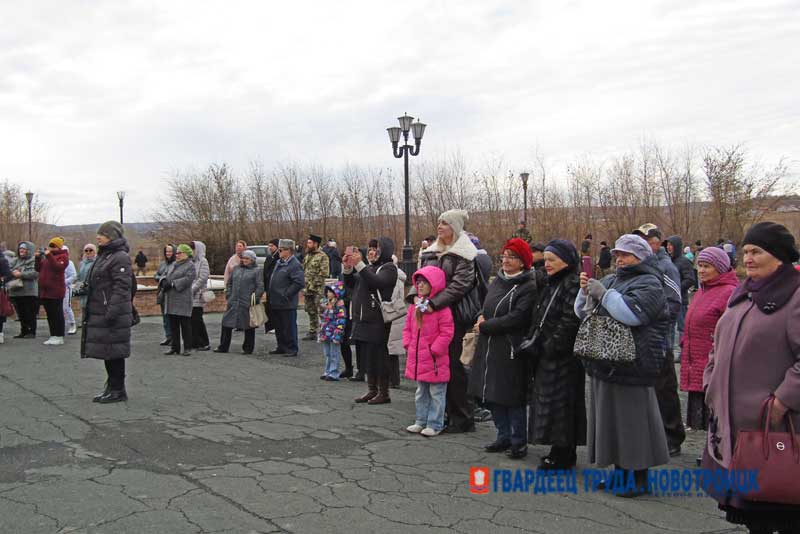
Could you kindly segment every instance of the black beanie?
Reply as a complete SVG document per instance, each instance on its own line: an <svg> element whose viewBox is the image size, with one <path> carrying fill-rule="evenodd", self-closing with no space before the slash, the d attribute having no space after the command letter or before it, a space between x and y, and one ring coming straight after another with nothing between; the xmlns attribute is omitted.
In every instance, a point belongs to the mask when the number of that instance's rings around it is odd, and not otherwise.
<svg viewBox="0 0 800 534"><path fill-rule="evenodd" d="M279 247L279 239L273 239L269 241L269 244L271 244L275 246L275 247Z"/></svg>
<svg viewBox="0 0 800 534"><path fill-rule="evenodd" d="M749 244L758 246L780 260L784 263L793 263L800 259L800 255L796 247L794 237L785 226L771 222L761 222L751 227L747 232L742 243L743 246Z"/></svg>

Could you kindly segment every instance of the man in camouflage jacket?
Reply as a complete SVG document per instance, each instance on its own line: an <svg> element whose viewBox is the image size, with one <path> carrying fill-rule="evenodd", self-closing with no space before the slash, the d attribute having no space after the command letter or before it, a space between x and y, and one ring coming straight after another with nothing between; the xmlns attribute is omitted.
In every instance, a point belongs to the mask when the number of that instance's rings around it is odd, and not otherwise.
<svg viewBox="0 0 800 534"><path fill-rule="evenodd" d="M511 238L519 238L525 241L530 244L531 243L532 237L530 233L526 227L526 223L524 221L520 221L518 227L516 231L512 233Z"/></svg>
<svg viewBox="0 0 800 534"><path fill-rule="evenodd" d="M309 333L302 339L309 340L316 340L319 323L319 300L325 286L325 280L329 275L329 258L320 248L322 238L311 233L306 243L306 254L303 260L303 265L305 273L305 302L304 306L309 318Z"/></svg>

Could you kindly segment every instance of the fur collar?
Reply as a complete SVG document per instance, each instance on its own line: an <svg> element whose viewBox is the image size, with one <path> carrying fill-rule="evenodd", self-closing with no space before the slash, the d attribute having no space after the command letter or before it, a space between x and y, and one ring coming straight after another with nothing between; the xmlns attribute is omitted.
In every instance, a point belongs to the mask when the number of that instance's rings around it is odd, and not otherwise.
<svg viewBox="0 0 800 534"><path fill-rule="evenodd" d="M468 261L473 261L478 254L477 250L465 232L462 232L452 245L447 249L438 239L423 252L426 253L434 253L438 256L440 255L451 254L461 257Z"/></svg>

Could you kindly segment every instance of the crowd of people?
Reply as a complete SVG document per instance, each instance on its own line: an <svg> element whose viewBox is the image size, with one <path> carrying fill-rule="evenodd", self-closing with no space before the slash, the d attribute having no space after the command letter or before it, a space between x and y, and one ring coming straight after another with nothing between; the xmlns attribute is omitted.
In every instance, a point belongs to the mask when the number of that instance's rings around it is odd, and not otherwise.
<svg viewBox="0 0 800 534"><path fill-rule="evenodd" d="M390 388L398 383L399 354L405 354L405 377L416 382L414 420L405 431L426 436L475 431L476 413L489 410L497 437L483 448L488 453L504 453L511 459L526 458L529 444L550 446L537 468L562 471L576 467L578 446L587 446L588 461L637 481L618 495L631 498L648 492L648 470L680 454L687 428L709 432L700 463L707 468L733 470L738 431L762 428L762 406L769 404L769 423L776 427L788 419L800 424L800 273L793 264L800 259L793 235L780 224L765 222L751 226L740 244L745 277L741 282L734 269L736 254L730 243L684 247L680 236L663 237L658 227L647 223L616 239L612 248L602 241L596 262L589 234L578 247L563 238L535 244L523 224L500 250L498 271L477 237L467 232L468 214L456 208L440 214L436 231L423 242L409 291L405 291L406 274L398 267L392 239L377 235L363 247L349 246L340 254L335 242L310 234L300 261L293 239L272 239L263 267L243 240L238 242L224 272L226 305L215 353L229 352L235 330L243 332L243 353L255 351L256 330L275 331L276 348L269 353L298 357L297 309L302 292L310 327L304 339L319 341L323 381L364 380L367 390L353 402L368 405L391 403ZM125 368L136 311L132 304L136 282L122 225L110 220L97 230L97 245L87 244L77 271L61 238L52 238L45 250L23 241L14 255L0 257L0 273L20 321L20 338L35 337L38 306L45 307L51 336L45 344L62 344L68 321L64 304L70 290L79 295L82 314L81 356L105 360L107 387L93 399L101 403L126 401ZM215 297L208 289L209 268L203 241L166 245L156 275L167 354L187 355L211 349L202 309ZM729 521L747 525L751 532L795 531L800 525L800 508L794 504L754 501L730 492L713 495ZM680 384L672 361L676 345L680 352ZM689 392L684 418L677 388Z"/></svg>

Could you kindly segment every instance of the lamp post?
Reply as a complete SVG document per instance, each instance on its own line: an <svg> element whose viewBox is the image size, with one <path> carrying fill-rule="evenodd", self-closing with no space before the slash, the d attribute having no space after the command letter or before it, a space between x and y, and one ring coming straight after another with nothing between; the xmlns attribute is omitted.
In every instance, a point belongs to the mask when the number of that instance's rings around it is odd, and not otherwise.
<svg viewBox="0 0 800 534"><path fill-rule="evenodd" d="M523 213L523 222L527 229L527 190L529 175L530 174L525 172L519 174L522 181L523 191L524 204Z"/></svg>
<svg viewBox="0 0 800 534"><path fill-rule="evenodd" d="M119 218L120 220L120 224L124 224L123 217L123 208L125 195L125 191L117 191L117 196L119 200L119 210L120 214Z"/></svg>
<svg viewBox="0 0 800 534"><path fill-rule="evenodd" d="M400 126L387 128L393 151L394 157L404 159L404 184L405 218L405 239L402 251L401 265L409 280L415 269L415 264L413 260L413 251L411 243L410 230L409 177L409 155L414 156L419 154L422 140L426 125L418 120L414 123L414 118L406 114L398 118ZM411 130L414 140L414 146L408 144L409 130ZM404 144L399 146L401 133L403 137Z"/></svg>
<svg viewBox="0 0 800 534"><path fill-rule="evenodd" d="M33 241L32 236L32 203L34 196L34 192L29 191L25 193L26 201L27 199L28 215L28 219L29 233L28 240L32 242Z"/></svg>

